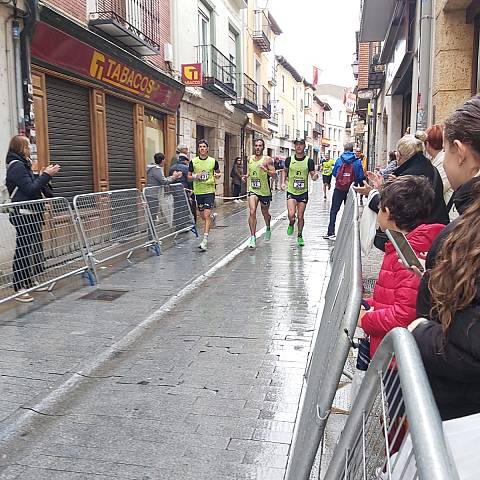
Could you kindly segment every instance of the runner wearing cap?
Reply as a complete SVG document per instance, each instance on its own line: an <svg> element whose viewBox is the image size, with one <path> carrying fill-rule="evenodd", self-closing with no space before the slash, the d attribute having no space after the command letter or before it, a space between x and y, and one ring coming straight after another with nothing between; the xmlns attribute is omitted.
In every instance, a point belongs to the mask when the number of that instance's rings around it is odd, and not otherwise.
<svg viewBox="0 0 480 480"><path fill-rule="evenodd" d="M263 139L257 139L254 144L255 155L250 156L248 160L248 165L247 174L242 177L243 182L248 182L247 190L248 194L249 220L248 221L251 234L249 248L255 248L256 244L256 230L257 222L256 215L258 204L261 203L261 211L266 224L265 240L270 240L271 236L270 222L271 218L269 211L272 195L269 178L275 176L276 172L271 157L262 155L266 145Z"/></svg>
<svg viewBox="0 0 480 480"><path fill-rule="evenodd" d="M211 214L214 206L215 194L215 179L221 177L218 161L209 155L209 147L206 140L200 140L198 143L198 149L199 155L190 161L189 168L188 181L193 182L193 189L195 196L197 207L204 222L204 235L199 247L202 251L207 251L208 236L212 222L212 218Z"/></svg>
<svg viewBox="0 0 480 480"><path fill-rule="evenodd" d="M287 184L287 204L289 224L287 231L287 235L292 235L294 231L294 227L296 216L298 216L298 223L297 242L298 246L304 246L305 244L303 237L304 218L304 214L308 200L308 175L315 181L320 177L316 171L314 161L305 154L305 140L301 139L294 142L295 150L295 154L287 159L285 163L285 169Z"/></svg>

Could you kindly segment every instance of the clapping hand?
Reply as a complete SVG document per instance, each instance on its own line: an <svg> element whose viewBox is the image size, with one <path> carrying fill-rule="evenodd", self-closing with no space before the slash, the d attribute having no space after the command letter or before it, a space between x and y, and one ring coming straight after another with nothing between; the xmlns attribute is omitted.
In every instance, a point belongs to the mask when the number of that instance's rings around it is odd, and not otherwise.
<svg viewBox="0 0 480 480"><path fill-rule="evenodd" d="M375 189L380 189L383 183L383 178L379 173L375 172L367 171L366 175L369 180L372 184Z"/></svg>

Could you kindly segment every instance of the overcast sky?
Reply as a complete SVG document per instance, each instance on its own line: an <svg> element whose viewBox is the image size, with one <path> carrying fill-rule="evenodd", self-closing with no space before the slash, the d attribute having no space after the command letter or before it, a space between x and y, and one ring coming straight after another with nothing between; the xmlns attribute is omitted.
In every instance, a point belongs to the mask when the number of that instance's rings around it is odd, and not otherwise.
<svg viewBox="0 0 480 480"><path fill-rule="evenodd" d="M268 0L268 7L283 32L276 40L276 54L283 55L308 81L312 81L312 73L314 65L323 70L319 83L331 83L347 87L353 86L354 82L351 65L355 48L355 32L359 27L359 0Z"/></svg>

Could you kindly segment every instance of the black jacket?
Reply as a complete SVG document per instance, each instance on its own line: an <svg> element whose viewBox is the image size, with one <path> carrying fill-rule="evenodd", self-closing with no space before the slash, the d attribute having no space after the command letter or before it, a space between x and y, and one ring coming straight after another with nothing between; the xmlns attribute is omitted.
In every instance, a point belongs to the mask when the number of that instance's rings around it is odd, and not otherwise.
<svg viewBox="0 0 480 480"><path fill-rule="evenodd" d="M424 176L430 180L435 193L434 203L432 211L426 223L433 224L437 223L447 225L449 222L449 217L443 194L443 184L440 175L437 170L425 156L423 153L419 152L413 156L393 171L393 175L398 176L410 175L419 176ZM388 240L384 233L378 230L374 242L375 246L384 252L385 244ZM380 195L375 195L371 200L368 205L370 209L377 213L379 212Z"/></svg>
<svg viewBox="0 0 480 480"><path fill-rule="evenodd" d="M47 196L51 196L49 185L48 185L52 177L46 173L37 176L33 172L31 166L30 161L24 157L13 152L9 151L6 158L7 170L6 181L6 185L10 195L14 192L15 188L19 187L12 198L12 202L20 202L41 199L43 193ZM12 161L13 163L9 166Z"/></svg>
<svg viewBox="0 0 480 480"><path fill-rule="evenodd" d="M434 319L419 325L414 329L413 334L419 348L426 370L435 400L439 409L442 420L450 419L480 413L480 287L476 299L468 308L456 313L448 330L447 337L443 334L442 326Z"/></svg>

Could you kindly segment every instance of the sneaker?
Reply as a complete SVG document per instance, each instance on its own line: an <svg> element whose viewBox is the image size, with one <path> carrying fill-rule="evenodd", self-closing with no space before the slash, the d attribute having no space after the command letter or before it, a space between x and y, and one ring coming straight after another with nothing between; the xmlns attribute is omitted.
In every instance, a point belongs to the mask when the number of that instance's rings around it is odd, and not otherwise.
<svg viewBox="0 0 480 480"><path fill-rule="evenodd" d="M289 224L287 230L287 235L291 236L294 232L294 225Z"/></svg>
<svg viewBox="0 0 480 480"><path fill-rule="evenodd" d="M215 224L217 215L217 213L212 213L211 216L212 224Z"/></svg>
<svg viewBox="0 0 480 480"><path fill-rule="evenodd" d="M327 198L326 194L325 196L324 194L324 200L328 199Z"/></svg>
<svg viewBox="0 0 480 480"><path fill-rule="evenodd" d="M271 239L271 229L269 228L267 228L265 234L265 240L268 241Z"/></svg>
<svg viewBox="0 0 480 480"><path fill-rule="evenodd" d="M205 251L207 250L207 243L208 243L207 239L204 238L201 242L198 247L200 250Z"/></svg>
<svg viewBox="0 0 480 480"><path fill-rule="evenodd" d="M301 247L305 246L305 244L304 240L302 236L297 236L297 245Z"/></svg>
<svg viewBox="0 0 480 480"><path fill-rule="evenodd" d="M46 286L40 286L34 290L38 292L47 291L49 290L49 286L48 285ZM38 282L34 282L34 286L36 287L40 284Z"/></svg>
<svg viewBox="0 0 480 480"><path fill-rule="evenodd" d="M334 234L330 235L328 234L326 235L325 235L321 238L328 240L334 240L336 239L336 235Z"/></svg>
<svg viewBox="0 0 480 480"><path fill-rule="evenodd" d="M252 236L250 237L249 248L253 248L252 249L256 247L256 237L254 236Z"/></svg>
<svg viewBox="0 0 480 480"><path fill-rule="evenodd" d="M29 303L33 301L34 301L34 297L29 294L30 293L24 292L26 293L21 293L19 296L15 297L15 300L23 303Z"/></svg>

